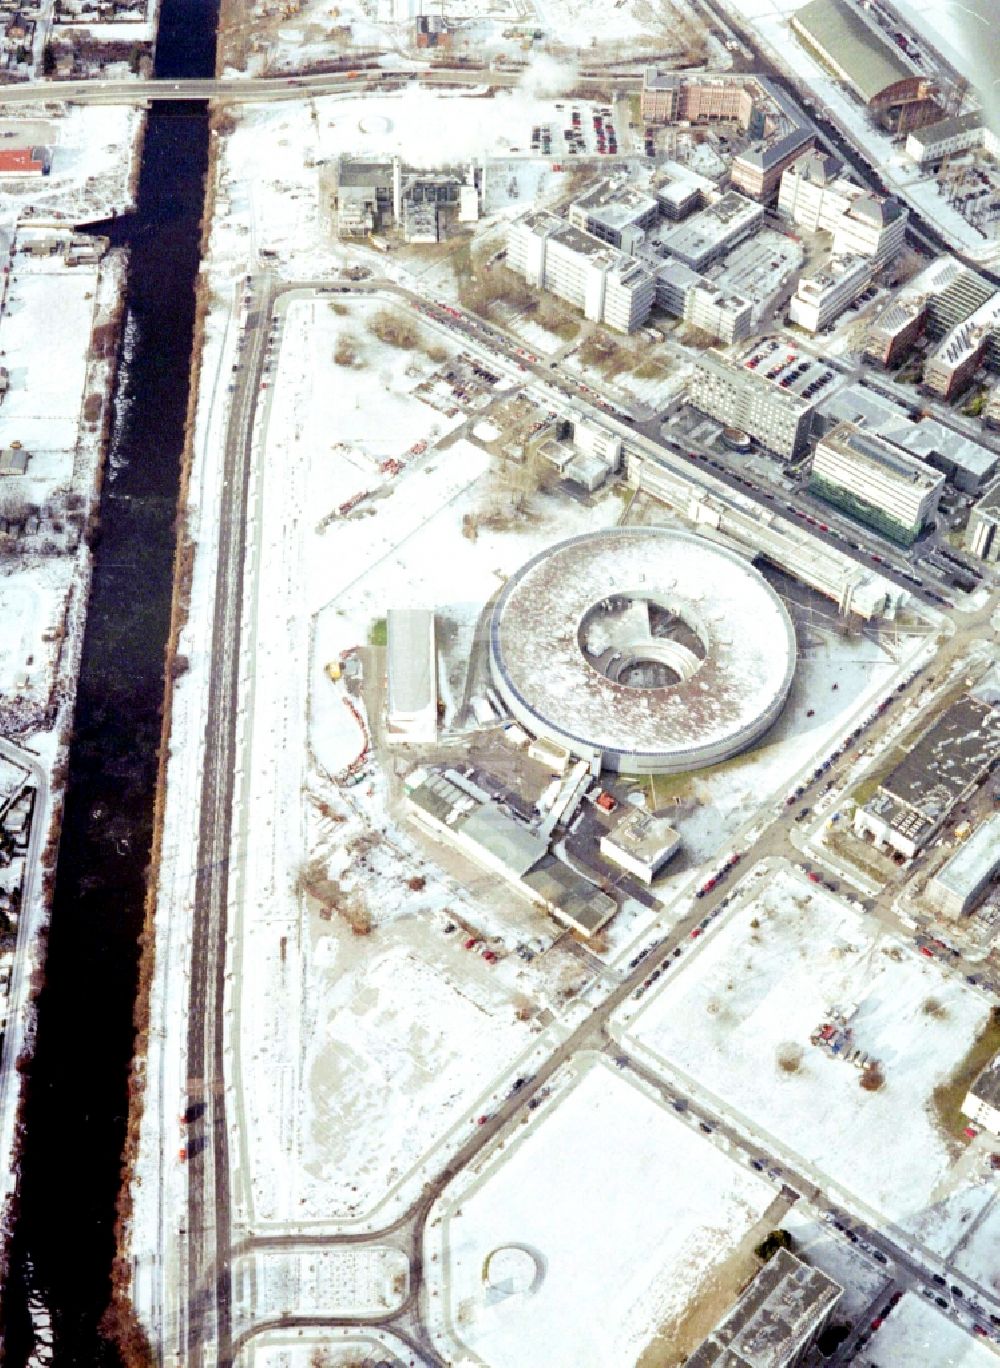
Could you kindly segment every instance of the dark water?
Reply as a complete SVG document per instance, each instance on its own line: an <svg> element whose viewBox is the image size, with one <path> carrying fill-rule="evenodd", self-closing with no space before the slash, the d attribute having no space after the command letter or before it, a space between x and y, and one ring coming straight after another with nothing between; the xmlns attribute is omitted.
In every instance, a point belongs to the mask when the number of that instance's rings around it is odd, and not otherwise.
<svg viewBox="0 0 1000 1368"><path fill-rule="evenodd" d="M11 1273L3 1298L6 1363L19 1367L38 1349L38 1361L95 1368L120 1362L98 1328L109 1299L115 1212L127 1111L127 1081L133 1041L132 1019L155 786L180 458L187 404L208 130L206 106L164 104L150 110L135 212L115 223L112 236L129 244L126 337L116 399L116 426L101 504L101 526L83 655L44 988L40 996L37 1048L29 1080L20 1216L15 1232ZM155 69L163 77L213 74L217 0L164 0ZM52 1317L51 1352L35 1344L28 1307L40 1302Z"/></svg>

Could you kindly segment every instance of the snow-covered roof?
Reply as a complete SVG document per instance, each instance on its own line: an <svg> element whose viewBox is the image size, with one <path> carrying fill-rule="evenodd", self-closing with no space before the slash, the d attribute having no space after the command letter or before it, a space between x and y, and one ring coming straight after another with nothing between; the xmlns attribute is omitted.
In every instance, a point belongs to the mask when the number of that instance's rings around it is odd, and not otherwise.
<svg viewBox="0 0 1000 1368"><path fill-rule="evenodd" d="M573 749L584 748L623 759L680 756L693 765L748 745L775 717L789 689L796 662L795 630L779 597L755 569L735 554L697 535L661 528L615 529L574 537L536 556L511 578L495 606L491 628L491 654L504 686L543 734L557 735ZM704 647L704 657L676 683L665 687L639 688L617 682L588 660L578 636L585 619L603 602L620 595L662 606L689 625Z"/></svg>

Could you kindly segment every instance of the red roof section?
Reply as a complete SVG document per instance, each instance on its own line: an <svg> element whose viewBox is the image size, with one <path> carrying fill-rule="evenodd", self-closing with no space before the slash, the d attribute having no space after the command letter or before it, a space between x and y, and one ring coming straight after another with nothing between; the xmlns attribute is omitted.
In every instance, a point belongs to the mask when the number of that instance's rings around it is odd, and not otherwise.
<svg viewBox="0 0 1000 1368"><path fill-rule="evenodd" d="M32 148L15 148L13 149L0 149L0 173L42 173L44 169L44 161L40 155L40 149Z"/></svg>

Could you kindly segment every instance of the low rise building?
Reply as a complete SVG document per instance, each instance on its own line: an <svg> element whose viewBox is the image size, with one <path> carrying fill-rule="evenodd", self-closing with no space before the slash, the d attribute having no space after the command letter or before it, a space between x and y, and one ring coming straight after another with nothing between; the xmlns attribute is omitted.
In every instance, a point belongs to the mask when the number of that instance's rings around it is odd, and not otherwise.
<svg viewBox="0 0 1000 1368"><path fill-rule="evenodd" d="M633 809L626 814L611 831L600 838L600 851L606 857L649 885L681 846L681 837L665 819L640 809Z"/></svg>
<svg viewBox="0 0 1000 1368"><path fill-rule="evenodd" d="M387 678L386 741L390 743L431 743L437 738L437 697L435 619L433 611L422 609L389 609L386 616L387 638Z"/></svg>
<svg viewBox="0 0 1000 1368"><path fill-rule="evenodd" d="M549 290L584 312L587 318L626 333L634 331L643 324L655 299L655 276L646 265L607 246L596 238L549 213L542 211L529 214L511 223L507 236L508 266L537 288Z"/></svg>
<svg viewBox="0 0 1000 1368"><path fill-rule="evenodd" d="M793 1368L828 1322L843 1293L842 1287L824 1272L806 1264L781 1247L762 1268L718 1326L687 1360L687 1368Z"/></svg>
<svg viewBox="0 0 1000 1368"><path fill-rule="evenodd" d="M965 548L971 554L981 560L994 563L1000 560L1000 478L986 489L970 513L965 535Z"/></svg>
<svg viewBox="0 0 1000 1368"><path fill-rule="evenodd" d="M504 811L491 795L469 778L455 770L418 767L405 778L405 793L412 818L436 837L446 841L478 865L500 877L527 899L546 910L564 925L586 937L594 935L618 910L615 901L574 869L548 853L549 838Z"/></svg>
<svg viewBox="0 0 1000 1368"><path fill-rule="evenodd" d="M871 280L873 267L870 259L862 256L835 257L814 275L801 277L789 305L789 320L813 334L825 329L863 292Z"/></svg>
<svg viewBox="0 0 1000 1368"><path fill-rule="evenodd" d="M988 817L946 862L928 882L926 892L927 899L943 914L956 918L965 915L973 909L1000 868L1000 813Z"/></svg>
<svg viewBox="0 0 1000 1368"><path fill-rule="evenodd" d="M15 179L45 175L49 174L51 163L51 154L48 148L41 146L9 147L0 149L0 178Z"/></svg>
<svg viewBox="0 0 1000 1368"><path fill-rule="evenodd" d="M869 326L864 345L865 358L889 367L896 365L906 354L917 339L931 322L931 305L934 300L944 302L968 275L973 275L952 256L944 255L937 258L897 291ZM964 311L960 311L948 322L941 321L941 331L964 319L982 299L977 296ZM940 305L933 313L941 313Z"/></svg>
<svg viewBox="0 0 1000 1368"><path fill-rule="evenodd" d="M715 418L725 426L741 429L768 449L787 459L792 459L803 451L810 435L815 411L815 402L770 380L758 370L751 370L716 352L707 352L699 357L689 384L687 398L693 406Z"/></svg>
<svg viewBox="0 0 1000 1368"><path fill-rule="evenodd" d="M1000 710L972 696L962 696L916 741L904 758L880 781L875 797L854 811L854 832L909 859L930 842L945 823L956 805L969 797L1000 760Z"/></svg>
<svg viewBox="0 0 1000 1368"><path fill-rule="evenodd" d="M821 439L816 447L809 482L810 490L856 519L902 545L911 545L935 515L945 478L891 443L850 423L842 423Z"/></svg>
<svg viewBox="0 0 1000 1368"><path fill-rule="evenodd" d="M983 119L981 112L977 110L933 122L911 132L906 139L905 153L922 168L945 158L981 148L995 158L998 154L998 137Z"/></svg>

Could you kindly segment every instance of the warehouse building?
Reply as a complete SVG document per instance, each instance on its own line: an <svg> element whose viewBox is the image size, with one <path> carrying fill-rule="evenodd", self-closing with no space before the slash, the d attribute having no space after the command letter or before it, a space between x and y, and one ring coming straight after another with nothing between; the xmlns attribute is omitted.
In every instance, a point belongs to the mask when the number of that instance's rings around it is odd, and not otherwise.
<svg viewBox="0 0 1000 1368"><path fill-rule="evenodd" d="M842 423L830 431L816 446L809 482L811 492L899 544L911 545L935 515L945 478L888 441L851 423Z"/></svg>
<svg viewBox="0 0 1000 1368"><path fill-rule="evenodd" d="M431 743L437 738L437 702L435 620L433 611L421 609L389 609L386 616L387 636L387 687L386 740L390 743Z"/></svg>
<svg viewBox="0 0 1000 1368"><path fill-rule="evenodd" d="M816 401L780 385L755 369L749 369L716 352L711 351L699 356L688 387L687 398L694 407L715 418L725 426L740 429L774 453L786 459L793 459L804 450L812 430Z"/></svg>
<svg viewBox="0 0 1000 1368"><path fill-rule="evenodd" d="M965 549L982 561L997 563L1000 559L1000 480L996 480L983 494L971 511L965 535Z"/></svg>
<svg viewBox="0 0 1000 1368"><path fill-rule="evenodd" d="M791 16L791 28L803 45L821 64L852 90L882 126L895 133L902 133L939 119L941 111L933 85L852 0L811 0Z"/></svg>
<svg viewBox="0 0 1000 1368"><path fill-rule="evenodd" d="M957 804L966 800L1000 760L1000 710L966 695L950 706L880 783L875 797L854 812L854 832L910 859L938 833Z"/></svg>
<svg viewBox="0 0 1000 1368"><path fill-rule="evenodd" d="M926 895L929 901L947 916L958 918L972 911L1000 868L1000 814L993 814L958 849L927 884Z"/></svg>
<svg viewBox="0 0 1000 1368"><path fill-rule="evenodd" d="M666 820L641 809L633 809L624 816L610 832L600 838L601 854L649 885L678 850L681 844L681 837Z"/></svg>
<svg viewBox="0 0 1000 1368"><path fill-rule="evenodd" d="M880 435L943 474L958 489L967 493L979 493L996 472L1000 458L994 450L935 419L923 416L917 421L906 416L894 422L886 421L876 429Z"/></svg>
<svg viewBox="0 0 1000 1368"><path fill-rule="evenodd" d="M658 201L623 180L604 180L595 185L569 207L569 221L571 225L628 254L632 254L645 237L645 231L656 223L659 217Z"/></svg>
<svg viewBox="0 0 1000 1368"><path fill-rule="evenodd" d="M547 289L583 311L587 318L625 333L633 332L646 320L655 299L655 278L648 266L605 245L600 240L547 212L541 211L527 214L511 224L507 234L508 266L537 288Z"/></svg>
<svg viewBox="0 0 1000 1368"><path fill-rule="evenodd" d="M833 256L825 267L810 276L802 276L789 304L789 320L813 334L830 326L841 313L863 292L871 280L873 268L870 258L859 256Z"/></svg>
<svg viewBox="0 0 1000 1368"><path fill-rule="evenodd" d="M687 1368L790 1368L799 1362L828 1322L843 1293L841 1286L823 1271L805 1264L786 1249L780 1247L754 1278L725 1318L687 1360Z"/></svg>

